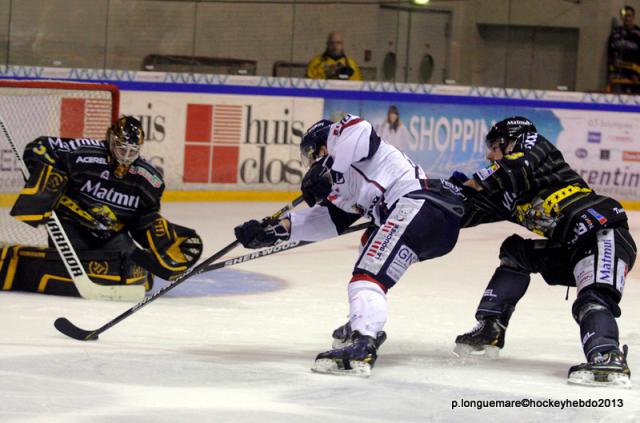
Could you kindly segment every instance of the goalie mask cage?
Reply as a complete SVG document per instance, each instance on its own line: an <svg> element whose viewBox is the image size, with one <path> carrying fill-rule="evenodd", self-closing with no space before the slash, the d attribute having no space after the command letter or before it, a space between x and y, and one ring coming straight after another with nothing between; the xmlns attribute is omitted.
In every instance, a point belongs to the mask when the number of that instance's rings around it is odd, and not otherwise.
<svg viewBox="0 0 640 423"><path fill-rule="evenodd" d="M12 137L21 154L27 144L40 136L104 139L108 128L118 115L119 103L119 91L115 85L108 84L54 81L34 81L0 80L0 116ZM24 180L14 153L4 135L0 133L0 245L14 245L47 246L47 233L44 227L35 229L10 217L9 212L17 195L24 185Z"/></svg>

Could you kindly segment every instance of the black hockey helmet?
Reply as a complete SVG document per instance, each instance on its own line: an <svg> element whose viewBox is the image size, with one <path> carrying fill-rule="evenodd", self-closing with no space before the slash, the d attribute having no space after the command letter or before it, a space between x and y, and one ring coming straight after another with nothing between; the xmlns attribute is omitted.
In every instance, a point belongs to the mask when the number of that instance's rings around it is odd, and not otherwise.
<svg viewBox="0 0 640 423"><path fill-rule="evenodd" d="M141 147L144 141L144 133L141 122L134 117L125 115L119 118L107 131L107 138L111 153L118 164L129 167L139 156Z"/></svg>
<svg viewBox="0 0 640 423"><path fill-rule="evenodd" d="M330 130L331 125L333 125L332 121L324 119L317 122L308 129L303 136L300 145L301 159L304 165L308 167L314 162L320 158L320 150L321 146L326 145Z"/></svg>
<svg viewBox="0 0 640 423"><path fill-rule="evenodd" d="M503 153L508 144L522 135L526 133L537 132L535 125L527 118L520 116L511 116L493 125L487 134L485 142L488 148L498 143Z"/></svg>

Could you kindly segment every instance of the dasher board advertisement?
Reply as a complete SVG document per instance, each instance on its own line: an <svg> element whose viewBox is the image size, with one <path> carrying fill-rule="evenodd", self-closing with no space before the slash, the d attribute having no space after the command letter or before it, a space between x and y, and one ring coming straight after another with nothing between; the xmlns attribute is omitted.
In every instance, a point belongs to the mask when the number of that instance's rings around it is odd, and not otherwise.
<svg viewBox="0 0 640 423"><path fill-rule="evenodd" d="M147 136L142 155L162 172L168 189L177 190L232 190L289 191L298 189L304 172L299 154L299 144L305 130L322 117L323 100L314 98L299 98L276 96L256 96L184 93L165 93L141 91L121 91L121 112L140 118Z"/></svg>
<svg viewBox="0 0 640 423"><path fill-rule="evenodd" d="M539 132L558 147L567 161L585 180L597 192L627 201L640 201L640 116L636 113L488 105L445 104L420 102L402 102L325 99L325 118L335 119L346 112L358 114L371 122L381 137L403 151L424 168L430 177L448 177L455 169L470 175L488 164L485 158L486 147L484 141L488 131L494 123L510 116L519 115L527 117L534 122Z"/></svg>

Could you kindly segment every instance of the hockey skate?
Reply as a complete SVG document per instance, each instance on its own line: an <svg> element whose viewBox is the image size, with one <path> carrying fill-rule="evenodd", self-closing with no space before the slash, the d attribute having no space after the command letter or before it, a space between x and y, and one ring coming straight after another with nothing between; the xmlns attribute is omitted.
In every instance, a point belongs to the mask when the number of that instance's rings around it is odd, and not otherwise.
<svg viewBox="0 0 640 423"><path fill-rule="evenodd" d="M349 321L347 323L339 327L333 331L332 338L333 338L332 347L334 349L340 349L352 344L352 336L353 332ZM380 348L381 345L386 341L387 337L386 332L382 331L378 331L376 338L376 348Z"/></svg>
<svg viewBox="0 0 640 423"><path fill-rule="evenodd" d="M499 317L488 317L477 321L476 325L471 331L457 337L455 341L456 345L453 353L460 357L469 356L474 356L492 359L497 359L499 356L499 350L504 347L504 343L506 330L506 326L500 322Z"/></svg>
<svg viewBox="0 0 640 423"><path fill-rule="evenodd" d="M587 386L614 386L624 388L631 388L630 371L626 359L628 351L627 345L624 345L622 351L616 349L602 354L596 354L592 356L589 362L571 367L568 373L568 383L575 384Z"/></svg>
<svg viewBox="0 0 640 423"><path fill-rule="evenodd" d="M377 358L377 346L376 339L370 336L362 335L357 331L353 331L351 338L352 343L344 347L330 350L317 355L314 365L311 369L313 372L320 373L342 375L349 375L361 377L369 377L373 367Z"/></svg>

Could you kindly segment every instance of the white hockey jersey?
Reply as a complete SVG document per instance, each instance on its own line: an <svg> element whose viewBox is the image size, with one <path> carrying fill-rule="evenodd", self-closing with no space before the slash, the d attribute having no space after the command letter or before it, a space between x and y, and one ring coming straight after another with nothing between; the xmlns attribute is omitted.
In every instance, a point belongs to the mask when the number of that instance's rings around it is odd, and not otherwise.
<svg viewBox="0 0 640 423"><path fill-rule="evenodd" d="M333 178L332 193L326 198L334 205L346 212L368 217L380 226L382 218L381 211L390 208L399 198L408 193L425 188L426 175L423 170L400 151L383 140L378 136L369 122L357 116L349 115L331 127L327 142L328 155L334 160L331 169ZM291 241L316 241L338 235L337 231L326 206L316 205L311 208L293 212L289 216L291 220Z"/></svg>

